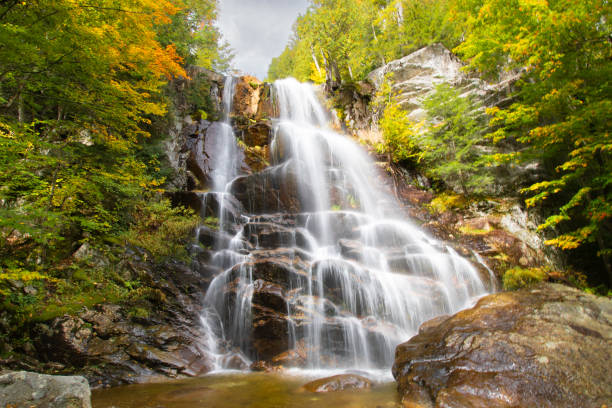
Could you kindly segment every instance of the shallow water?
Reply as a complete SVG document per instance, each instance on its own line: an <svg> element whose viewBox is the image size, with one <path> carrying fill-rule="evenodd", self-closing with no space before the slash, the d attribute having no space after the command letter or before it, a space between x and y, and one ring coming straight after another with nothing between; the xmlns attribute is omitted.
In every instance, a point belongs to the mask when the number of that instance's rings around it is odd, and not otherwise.
<svg viewBox="0 0 612 408"><path fill-rule="evenodd" d="M213 374L203 377L162 383L131 385L92 391L93 408L226 408L345 408L396 408L400 406L395 383L384 378L369 390L333 392L329 393L313 393L300 390L301 386L314 379L284 374L256 373Z"/></svg>

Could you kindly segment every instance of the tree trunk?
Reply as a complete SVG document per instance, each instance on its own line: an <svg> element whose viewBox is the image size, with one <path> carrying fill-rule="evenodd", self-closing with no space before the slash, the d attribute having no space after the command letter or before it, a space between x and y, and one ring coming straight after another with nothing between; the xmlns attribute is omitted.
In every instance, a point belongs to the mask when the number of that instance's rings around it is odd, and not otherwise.
<svg viewBox="0 0 612 408"><path fill-rule="evenodd" d="M321 73L321 70L319 64L315 55L314 50L315 49L311 48L311 55L314 62L316 68L319 74Z"/></svg>
<svg viewBox="0 0 612 408"><path fill-rule="evenodd" d="M18 98L18 121L21 125L24 121L24 110L23 93L20 92Z"/></svg>

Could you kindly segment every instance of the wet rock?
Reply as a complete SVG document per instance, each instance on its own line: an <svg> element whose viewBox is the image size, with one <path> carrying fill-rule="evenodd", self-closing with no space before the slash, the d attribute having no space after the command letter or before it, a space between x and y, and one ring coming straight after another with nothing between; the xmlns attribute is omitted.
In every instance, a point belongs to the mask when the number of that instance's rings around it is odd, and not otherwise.
<svg viewBox="0 0 612 408"><path fill-rule="evenodd" d="M97 357L103 356L112 355L116 353L120 350L119 345L115 338L110 340L105 340L98 337L94 337L88 344L87 350L88 356L92 356Z"/></svg>
<svg viewBox="0 0 612 408"><path fill-rule="evenodd" d="M273 223L285 227L289 228L293 228L297 226L301 226L306 222L302 218L308 215L300 214L276 213L270 214L263 214L251 216L249 219L251 223Z"/></svg>
<svg viewBox="0 0 612 408"><path fill-rule="evenodd" d="M183 360L172 354L148 345L140 343L134 343L129 346L126 351L132 357L139 361L144 362L150 366L157 366L159 365L179 369L184 368L186 364Z"/></svg>
<svg viewBox="0 0 612 408"><path fill-rule="evenodd" d="M310 243L309 234L306 230L299 228L289 228L273 223L253 222L246 224L243 231L249 242L255 247L259 249L274 249L298 247L304 249L310 249Z"/></svg>
<svg viewBox="0 0 612 408"><path fill-rule="evenodd" d="M88 310L80 314L80 317L85 321L93 325L93 329L98 337L107 338L111 336L125 334L126 332L125 328L121 325L116 323L121 317L120 312L121 307L117 305L106 304L97 305L93 310Z"/></svg>
<svg viewBox="0 0 612 408"><path fill-rule="evenodd" d="M342 255L347 258L355 260L360 260L362 255L363 247L359 241L342 239L337 242L338 243Z"/></svg>
<svg viewBox="0 0 612 408"><path fill-rule="evenodd" d="M268 360L289 348L289 337L290 327L295 325L289 320L285 314L277 312L271 309L254 305L252 309L253 319L252 325L253 329L252 335L253 339L252 343L256 353L257 358L261 360Z"/></svg>
<svg viewBox="0 0 612 408"><path fill-rule="evenodd" d="M200 226L198 230L198 236L199 242L205 246L210 248L221 247L227 247L233 236L227 233L220 231L204 226Z"/></svg>
<svg viewBox="0 0 612 408"><path fill-rule="evenodd" d="M283 371L283 367L281 366L271 365L269 362L261 360L260 361L256 361L251 364L249 368L252 371L258 372L275 373L279 373Z"/></svg>
<svg viewBox="0 0 612 408"><path fill-rule="evenodd" d="M267 282L279 285L284 288L288 288L294 283L293 287L300 287L306 284L308 280L308 274L305 269L300 268L302 265L295 260L290 263L283 262L277 259L273 260L269 259L260 259L243 263L235 266L230 273L230 282L242 275L245 270L251 273L254 280L260 279Z"/></svg>
<svg viewBox="0 0 612 408"><path fill-rule="evenodd" d="M272 368L267 361L260 360L252 363L249 368L253 371L258 372L268 372L272 371Z"/></svg>
<svg viewBox="0 0 612 408"><path fill-rule="evenodd" d="M312 392L328 392L352 390L359 390L370 389L372 386L372 381L365 377L354 374L342 374L313 381L302 386L304 390Z"/></svg>
<svg viewBox="0 0 612 408"><path fill-rule="evenodd" d="M73 364L79 365L86 361L88 357L87 348L88 342L93 338L93 331L90 325L85 323L85 321L78 317L65 315L61 317L55 318L47 329L42 335L41 350L51 359L57 361L67 361Z"/></svg>
<svg viewBox="0 0 612 408"><path fill-rule="evenodd" d="M609 374L612 370L612 301L606 298L593 296L568 287L554 284L541 284L532 288L515 292L494 294L481 299L474 308L460 312L451 317L443 317L422 326L418 335L397 348L393 371L405 406L426 407L599 407L612 402L612 384L609 380Z"/></svg>
<svg viewBox="0 0 612 408"><path fill-rule="evenodd" d="M245 211L242 205L233 195L225 193L218 193L200 193L202 200L202 209L200 213L202 217L214 217L223 218L225 222L236 223L240 222L242 215ZM221 214L221 210L223 210L223 214Z"/></svg>
<svg viewBox="0 0 612 408"><path fill-rule="evenodd" d="M296 247L291 247L287 248L265 249L255 249L250 252L252 259L263 260L265 259L277 261L284 264L297 265L300 267L305 268L306 266L305 262L309 262L312 258L312 255L300 248Z"/></svg>
<svg viewBox="0 0 612 408"><path fill-rule="evenodd" d="M294 231L288 228L273 224L274 223L249 223L244 227L244 232L248 239L255 247L272 249L292 246L295 244Z"/></svg>
<svg viewBox="0 0 612 408"><path fill-rule="evenodd" d="M146 328L147 335L154 340L155 344L160 347L166 345L173 343L184 343L188 341L183 334L178 332L174 327L167 325L157 325Z"/></svg>
<svg viewBox="0 0 612 408"><path fill-rule="evenodd" d="M233 353L227 356L224 356L221 363L222 367L228 369L241 370L245 370L249 368L249 364L246 358L240 353Z"/></svg>
<svg viewBox="0 0 612 408"><path fill-rule="evenodd" d="M265 123L258 123L248 127L245 131L243 136L245 144L250 147L257 147L255 146L263 147L269 144L270 139L270 135L272 130L269 124Z"/></svg>
<svg viewBox="0 0 612 408"><path fill-rule="evenodd" d="M255 214L272 213L283 211L296 213L301 211L302 206L299 197L295 172L291 166L287 166L282 168L277 167L269 168L259 173L236 178L232 183L230 192L237 198L248 211Z"/></svg>
<svg viewBox="0 0 612 408"><path fill-rule="evenodd" d="M183 360L187 362L186 366L182 368L181 373L182 374L190 376L199 376L208 373L214 369L214 364L210 356L199 353L195 353L188 349L183 349L178 353Z"/></svg>
<svg viewBox="0 0 612 408"><path fill-rule="evenodd" d="M295 348L281 353L271 358L270 362L276 366L293 367L302 367L306 364L307 358L307 352L304 346L304 342L300 341Z"/></svg>
<svg viewBox="0 0 612 408"><path fill-rule="evenodd" d="M257 113L256 118L260 119L264 119L275 118L279 116L279 109L272 95L273 93L271 84L265 83L261 95Z"/></svg>
<svg viewBox="0 0 612 408"><path fill-rule="evenodd" d="M256 304L276 310L287 310L287 304L283 290L280 286L259 279L253 282L253 290L252 303Z"/></svg>
<svg viewBox="0 0 612 408"><path fill-rule="evenodd" d="M86 378L78 376L52 376L22 371L20 372L11 372L0 376L0 403L3 407L20 408L40 407L53 408L91 408L91 393Z"/></svg>

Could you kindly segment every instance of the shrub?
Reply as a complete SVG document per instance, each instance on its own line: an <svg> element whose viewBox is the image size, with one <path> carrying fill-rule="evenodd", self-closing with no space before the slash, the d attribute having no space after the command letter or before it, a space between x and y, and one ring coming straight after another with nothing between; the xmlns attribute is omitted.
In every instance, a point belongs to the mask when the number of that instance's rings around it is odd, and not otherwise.
<svg viewBox="0 0 612 408"><path fill-rule="evenodd" d="M464 197L460 195L452 193L442 193L433 199L429 204L429 209L430 213L435 214L439 214L443 213L452 209L462 209L466 207L467 203Z"/></svg>
<svg viewBox="0 0 612 408"><path fill-rule="evenodd" d="M156 201L143 201L134 213L134 225L126 232L121 237L128 243L145 249L149 252L158 260L172 256L179 258L186 257L187 253L185 247L193 230L200 223L200 218L191 210L183 208L172 208L169 201L165 199L160 199Z"/></svg>
<svg viewBox="0 0 612 408"><path fill-rule="evenodd" d="M546 268L526 268L516 267L507 270L504 274L502 279L503 281L503 286L505 290L516 290L530 285L535 284L547 279L548 275Z"/></svg>

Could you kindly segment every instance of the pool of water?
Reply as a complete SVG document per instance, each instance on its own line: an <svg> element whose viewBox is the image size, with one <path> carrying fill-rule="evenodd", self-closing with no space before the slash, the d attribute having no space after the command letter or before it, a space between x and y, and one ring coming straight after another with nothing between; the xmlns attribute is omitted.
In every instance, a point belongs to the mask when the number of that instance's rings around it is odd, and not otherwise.
<svg viewBox="0 0 612 408"><path fill-rule="evenodd" d="M354 408L400 408L399 399L396 389L396 384L385 377L378 380L370 390L348 391L325 393L313 393L301 390L301 386L314 378L284 373L223 373L210 375L204 377L180 380L169 382L132 385L92 391L93 408L241 408L337 408L341 407Z"/></svg>

